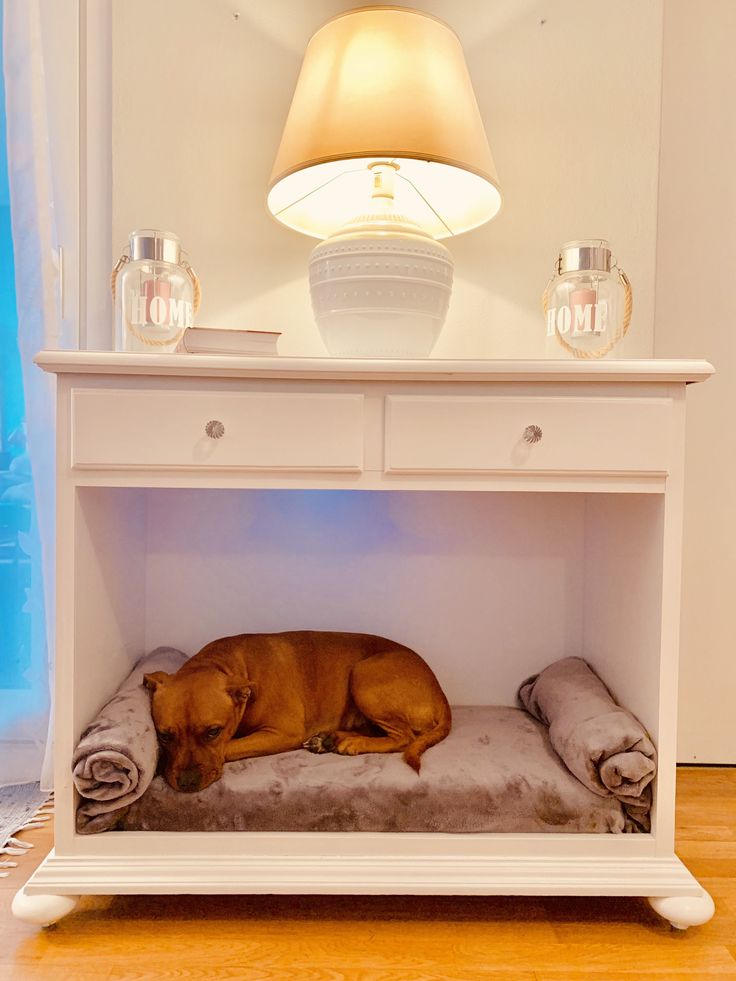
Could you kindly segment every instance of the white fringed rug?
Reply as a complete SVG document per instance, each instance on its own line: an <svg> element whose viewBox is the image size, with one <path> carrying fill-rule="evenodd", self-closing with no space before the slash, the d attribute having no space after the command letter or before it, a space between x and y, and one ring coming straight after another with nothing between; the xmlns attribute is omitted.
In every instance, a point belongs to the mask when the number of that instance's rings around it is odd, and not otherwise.
<svg viewBox="0 0 736 981"><path fill-rule="evenodd" d="M0 878L9 875L8 869L18 864L6 856L22 856L34 845L14 837L16 833L24 829L42 827L45 822L49 820L53 809L49 793L40 790L39 782L11 785L0 788Z"/></svg>

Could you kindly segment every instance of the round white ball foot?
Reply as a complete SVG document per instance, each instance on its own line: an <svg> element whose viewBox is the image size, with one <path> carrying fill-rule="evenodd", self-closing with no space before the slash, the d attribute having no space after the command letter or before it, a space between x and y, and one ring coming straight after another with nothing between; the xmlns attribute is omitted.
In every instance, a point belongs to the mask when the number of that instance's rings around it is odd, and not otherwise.
<svg viewBox="0 0 736 981"><path fill-rule="evenodd" d="M44 927L52 925L73 911L79 900L79 896L57 895L28 895L22 887L15 895L11 907L13 915L24 922Z"/></svg>
<svg viewBox="0 0 736 981"><path fill-rule="evenodd" d="M697 896L650 897L648 901L650 905L660 916L669 921L673 929L684 930L689 927L702 925L711 919L715 911L715 905L713 899L705 890L701 890L701 894Z"/></svg>

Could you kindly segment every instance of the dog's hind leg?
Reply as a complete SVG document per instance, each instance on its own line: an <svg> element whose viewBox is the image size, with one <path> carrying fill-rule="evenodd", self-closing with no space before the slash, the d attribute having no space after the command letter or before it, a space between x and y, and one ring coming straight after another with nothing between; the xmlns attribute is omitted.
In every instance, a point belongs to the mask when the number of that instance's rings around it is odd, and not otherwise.
<svg viewBox="0 0 736 981"><path fill-rule="evenodd" d="M334 734L335 752L347 755L362 753L404 751L404 760L418 773L420 768L420 757L425 750L445 737L450 729L451 713L446 699L432 671L418 655L406 649L398 649L378 653L358 662L353 669L350 682L350 691L356 706L364 717L383 731L379 736L364 736L341 731Z"/></svg>
<svg viewBox="0 0 736 981"><path fill-rule="evenodd" d="M365 736L358 733L346 731L337 731L330 734L333 747L333 751L341 755L355 755L367 753L386 753L402 751L408 747L414 737L411 731L403 731L395 730L383 736ZM387 727L392 724L386 723Z"/></svg>
<svg viewBox="0 0 736 981"><path fill-rule="evenodd" d="M356 709L374 729L374 733L356 731L343 721L342 728L314 735L302 745L314 752L335 752L342 755L403 752L406 762L418 772L420 753L443 738L450 728L450 711L445 697L429 667L414 652L401 648L379 652L356 663L350 676L350 693Z"/></svg>
<svg viewBox="0 0 736 981"><path fill-rule="evenodd" d="M367 753L385 753L398 752L407 748L415 737L411 722L403 708L404 697L402 692L396 690L395 672L403 673L405 666L396 662L401 658L401 653L385 652L365 659L354 666L350 681L350 691L354 704L358 711L370 724L372 732L362 725L358 731L349 724L326 735L326 744L335 752L341 755L355 755Z"/></svg>

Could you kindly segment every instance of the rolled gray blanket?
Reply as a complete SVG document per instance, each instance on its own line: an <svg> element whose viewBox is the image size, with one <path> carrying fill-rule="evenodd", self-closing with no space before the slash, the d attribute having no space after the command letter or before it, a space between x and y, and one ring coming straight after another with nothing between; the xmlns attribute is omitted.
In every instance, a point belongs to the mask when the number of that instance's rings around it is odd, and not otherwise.
<svg viewBox="0 0 736 981"><path fill-rule="evenodd" d="M553 747L570 771L589 789L602 796L613 795L624 805L629 819L645 830L649 830L649 813L651 805L651 784L656 772L656 750L643 725L626 709L617 704L604 684L583 659L569 656L554 663L522 684L517 695L522 706L540 721L549 726L549 736Z"/></svg>
<svg viewBox="0 0 736 981"><path fill-rule="evenodd" d="M150 712L150 696L142 684L144 674L158 670L174 672L189 658L182 652L170 647L160 647L140 659L114 696L110 699L83 733L73 756L73 781L83 800L77 810L77 830L86 833L110 829L116 822L120 811L143 794L155 776L158 759L158 743Z"/></svg>

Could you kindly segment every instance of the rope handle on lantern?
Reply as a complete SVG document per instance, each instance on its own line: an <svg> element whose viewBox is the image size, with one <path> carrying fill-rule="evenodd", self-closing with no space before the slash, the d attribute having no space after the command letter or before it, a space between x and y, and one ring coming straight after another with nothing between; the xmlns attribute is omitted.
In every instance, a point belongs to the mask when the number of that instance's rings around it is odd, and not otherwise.
<svg viewBox="0 0 736 981"><path fill-rule="evenodd" d="M619 267L615 266L618 272L619 281L624 289L624 308L622 321L609 343L602 349L593 351L578 348L571 344L555 328L555 333L560 344L577 358L586 359L595 359L604 357L611 352L616 345L628 333L633 311L633 291L629 280L624 271ZM553 274L545 288L542 298L542 308L546 319L548 311L551 288L554 278Z"/></svg>
<svg viewBox="0 0 736 981"><path fill-rule="evenodd" d="M202 290L199 278L186 258L180 263L191 279L193 288L193 312L197 313L201 305ZM167 346L181 339L186 328L182 330L178 337L162 340L152 339L144 335L133 326L127 319L124 325L135 337L143 343L150 346ZM116 285L119 272L130 260L129 254L123 250L111 273L110 285L113 303L116 299Z"/></svg>

